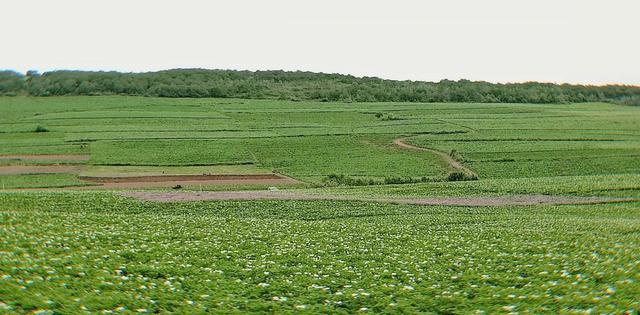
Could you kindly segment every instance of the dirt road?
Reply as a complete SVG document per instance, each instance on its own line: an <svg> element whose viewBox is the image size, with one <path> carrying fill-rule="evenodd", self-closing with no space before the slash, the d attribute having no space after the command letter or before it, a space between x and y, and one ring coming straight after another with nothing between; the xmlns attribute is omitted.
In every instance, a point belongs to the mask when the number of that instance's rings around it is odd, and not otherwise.
<svg viewBox="0 0 640 315"><path fill-rule="evenodd" d="M344 200L378 202L424 205L471 206L499 206L518 205L523 206L534 205L592 204L637 201L636 199L624 198L614 198L592 197L533 195L525 195L482 197L445 197L423 198L363 198L348 196L322 195L284 191L227 191L223 192L122 192L121 195L146 201L163 202L213 201L220 200Z"/></svg>

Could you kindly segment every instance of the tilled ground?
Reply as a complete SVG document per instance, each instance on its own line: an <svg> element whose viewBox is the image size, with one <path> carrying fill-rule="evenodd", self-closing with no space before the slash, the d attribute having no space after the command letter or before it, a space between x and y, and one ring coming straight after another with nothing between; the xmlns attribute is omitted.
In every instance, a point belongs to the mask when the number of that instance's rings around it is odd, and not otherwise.
<svg viewBox="0 0 640 315"><path fill-rule="evenodd" d="M176 175L154 176L116 177L79 177L82 180L100 185L80 188L82 189L125 189L148 188L169 188L179 186L234 185L250 185L254 184L271 185L278 185L295 184L300 182L290 178L273 174L259 174L257 175Z"/></svg>
<svg viewBox="0 0 640 315"><path fill-rule="evenodd" d="M263 180L277 180L290 179L285 177L274 174L232 175L234 174L203 174L201 175L173 175L151 176L133 176L111 177L94 177L82 176L78 178L85 181L97 183L129 183L152 182L181 181L227 181L231 180L240 181Z"/></svg>
<svg viewBox="0 0 640 315"><path fill-rule="evenodd" d="M635 201L634 199L624 198L613 198L591 197L534 195L524 195L489 197L452 197L430 198L360 198L347 196L318 195L284 191L230 191L226 192L123 192L122 195L146 201L167 202L177 202L219 200L352 200L409 204L424 205L474 206L534 205L586 204L605 203Z"/></svg>

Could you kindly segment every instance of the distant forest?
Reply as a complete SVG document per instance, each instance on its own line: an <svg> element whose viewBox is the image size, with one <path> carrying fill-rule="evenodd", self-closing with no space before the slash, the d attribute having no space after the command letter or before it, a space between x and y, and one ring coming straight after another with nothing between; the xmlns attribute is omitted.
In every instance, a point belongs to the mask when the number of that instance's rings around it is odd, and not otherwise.
<svg viewBox="0 0 640 315"><path fill-rule="evenodd" d="M136 73L74 71L53 71L40 74L34 71L23 74L11 71L0 71L0 95L11 96L21 95L42 96L75 95L119 95L198 98L207 97L231 98L272 99L299 101L305 100L355 102L477 102L500 103L566 103L599 101L640 106L640 87L619 85L595 86L541 83L531 82L527 83L499 84L464 80L431 82L388 80L370 77L360 78L348 75L316 73L309 72L212 70L194 69L176 69L156 72Z"/></svg>

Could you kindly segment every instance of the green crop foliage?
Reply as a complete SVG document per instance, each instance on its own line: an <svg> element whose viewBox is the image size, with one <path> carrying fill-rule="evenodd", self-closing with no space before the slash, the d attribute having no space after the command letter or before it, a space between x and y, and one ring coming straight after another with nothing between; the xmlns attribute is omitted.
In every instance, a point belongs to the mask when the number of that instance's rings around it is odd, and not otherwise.
<svg viewBox="0 0 640 315"><path fill-rule="evenodd" d="M264 139L250 139L245 142L263 166L272 168L277 171L304 180L318 182L332 174L338 174L356 178L373 179L378 180L393 176L409 178L420 178L424 176L445 176L447 169L447 165L435 156L424 152L401 149L391 144L393 137L385 135L370 135L366 136L319 136L297 137L284 137Z"/></svg>
<svg viewBox="0 0 640 315"><path fill-rule="evenodd" d="M40 97L0 97L0 203L0 312L15 313L206 313L418 313L635 313L639 312L640 270L640 108L600 103L561 104L377 103L261 100L201 98L197 99L113 96ZM530 195L622 197L625 202L593 205L462 207L407 205L358 201L219 201L176 203L143 202L108 192L14 191L19 188L49 188L88 185L76 176L130 176L208 174L269 174L274 172L298 179L304 183L279 185L276 189L357 199L383 199ZM78 174L13 174L17 168L71 163ZM272 185L243 183L231 185L182 185L184 190L268 190ZM478 180L466 180L453 161L478 174ZM409 144L442 152L425 151L393 144L398 138ZM90 161L64 159L66 154L90 155ZM58 159L47 159L39 154L60 154ZM35 132L36 126L45 126L50 132Z"/></svg>
<svg viewBox="0 0 640 315"><path fill-rule="evenodd" d="M640 169L639 108L599 103L554 105L530 104L355 103L293 102L265 100L216 99L180 99L105 96L101 97L5 97L0 99L0 155L21 154L91 154L90 165L168 166L248 165L238 173L248 173L255 167L283 174L321 186L329 177L346 178L345 183L406 183L445 180L456 173L434 154L398 148L392 144L394 139L404 137L408 143L450 153L484 179L629 174L637 174ZM2 163L43 164L34 159ZM39 125L48 127L51 132L37 133L32 131ZM400 119L380 119L391 116Z"/></svg>
<svg viewBox="0 0 640 315"><path fill-rule="evenodd" d="M0 175L0 189L23 188L55 188L62 187L85 186L91 185L91 184L77 179L77 178L74 174L58 173L52 173L50 174L32 174L10 175Z"/></svg>
<svg viewBox="0 0 640 315"><path fill-rule="evenodd" d="M118 311L199 313L209 311L227 313L264 312L312 312L351 313L364 310L377 313L457 312L464 313L483 311L490 313L517 312L549 313L586 311L612 313L638 309L640 238L639 203L585 206L472 208L394 205L356 202L205 202L164 204L140 202L105 193L80 193L0 193L1 226L0 235L3 240L0 289L4 309L19 312L54 310L63 313Z"/></svg>
<svg viewBox="0 0 640 315"><path fill-rule="evenodd" d="M101 165L193 165L248 164L254 163L250 152L239 143L222 140L215 141L197 140L179 140L163 141L154 140L150 141L106 141L96 142L91 145L92 164Z"/></svg>

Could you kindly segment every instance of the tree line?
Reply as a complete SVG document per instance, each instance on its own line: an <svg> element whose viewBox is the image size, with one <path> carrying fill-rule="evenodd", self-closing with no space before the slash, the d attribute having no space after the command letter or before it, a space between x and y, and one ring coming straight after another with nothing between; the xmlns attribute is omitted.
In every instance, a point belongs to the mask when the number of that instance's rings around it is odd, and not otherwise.
<svg viewBox="0 0 640 315"><path fill-rule="evenodd" d="M356 77L349 75L317 73L310 72L210 70L198 69L175 69L155 72L133 73L76 71L53 71L40 74L32 70L24 74L11 71L0 71L0 95L10 96L17 95L46 96L73 95L123 95L165 97L186 97L195 98L208 97L231 98L272 99L299 101L305 100L355 102L476 102L499 103L567 103L599 101L633 105L640 105L640 87L621 85L593 86L530 82L503 84L467 80L430 82L389 80L372 77Z"/></svg>

